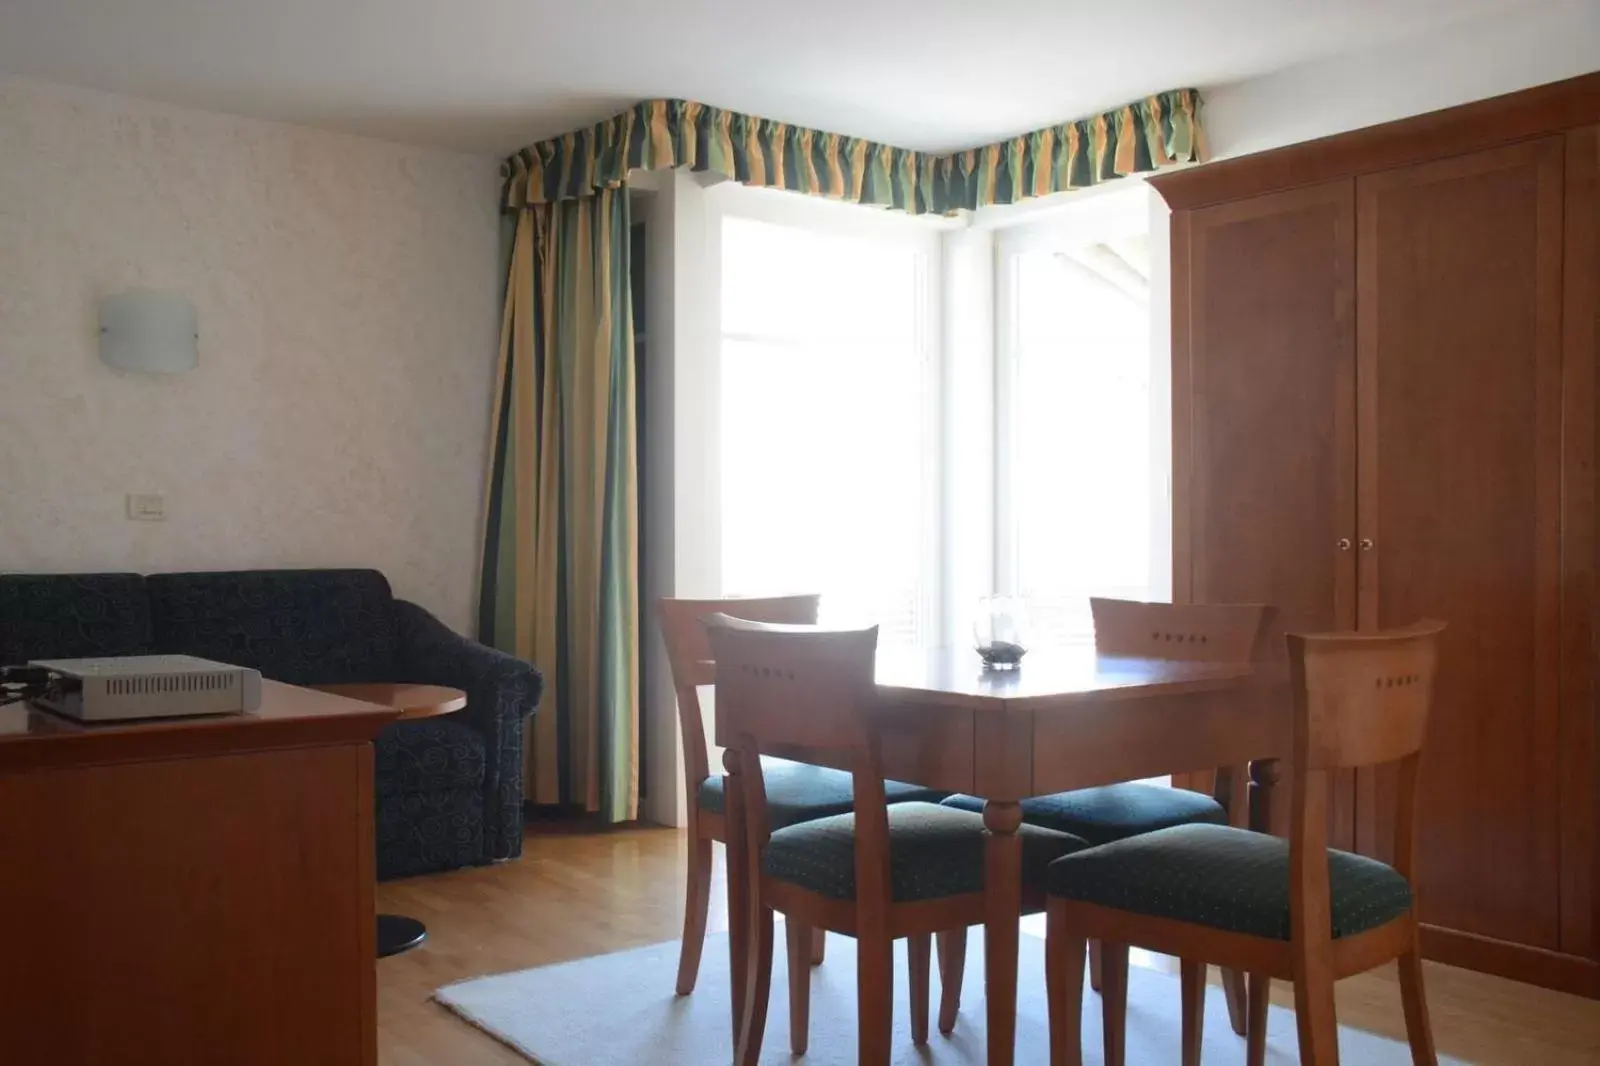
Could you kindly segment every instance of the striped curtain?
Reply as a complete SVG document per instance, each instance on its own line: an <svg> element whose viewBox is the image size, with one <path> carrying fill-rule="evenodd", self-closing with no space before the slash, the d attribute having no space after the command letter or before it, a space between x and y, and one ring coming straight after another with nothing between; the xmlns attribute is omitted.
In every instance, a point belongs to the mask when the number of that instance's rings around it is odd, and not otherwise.
<svg viewBox="0 0 1600 1066"><path fill-rule="evenodd" d="M537 204L516 213L509 258L493 428L480 608L480 636L485 642L538 664L545 676L545 698L529 726L525 794L535 803L580 806L615 823L637 817L638 743L638 635L636 389L630 288L628 199L626 190L600 189L586 199Z"/></svg>
<svg viewBox="0 0 1600 1066"><path fill-rule="evenodd" d="M604 122L526 147L506 160L504 204L511 209L590 196L598 190L622 188L630 170L680 167L716 173L743 183L905 211L948 214L1071 190L1180 162L1204 160L1206 152L1197 90L1183 89L1159 94L1089 118L1052 126L987 146L947 155L936 155L783 123L680 99L646 100Z"/></svg>
<svg viewBox="0 0 1600 1066"><path fill-rule="evenodd" d="M938 158L931 166L929 200L944 214L1006 204L1086 187L1133 174L1151 172L1172 163L1202 161L1205 157L1204 133L1199 119L1200 97L1195 90L1179 90L1155 96L1094 117L1041 129L1004 141Z"/></svg>

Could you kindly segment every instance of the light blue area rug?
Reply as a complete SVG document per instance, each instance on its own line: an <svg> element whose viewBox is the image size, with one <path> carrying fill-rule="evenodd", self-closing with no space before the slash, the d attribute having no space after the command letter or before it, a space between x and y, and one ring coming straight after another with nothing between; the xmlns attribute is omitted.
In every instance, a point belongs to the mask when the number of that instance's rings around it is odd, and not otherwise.
<svg viewBox="0 0 1600 1066"><path fill-rule="evenodd" d="M468 980L438 989L434 998L460 1016L542 1066L712 1066L732 1060L726 935L707 938L697 990L689 997L674 997L678 941L535 969ZM781 926L776 937L774 970L762 1066L853 1066L856 1060L854 940L830 936L825 964L812 970L810 1051L797 1060L789 1052L786 970ZM895 1066L983 1066L985 1041L981 930L973 930L968 952L962 1009L956 1031L946 1038L934 1031L926 1048L915 1048L910 1037L904 942L897 944ZM1180 1001L1177 977L1140 967L1130 967L1126 1062L1141 1065L1180 1061ZM1017 1056L1019 1066L1049 1061L1042 940L1026 935L1021 938ZM1244 1044L1230 1029L1222 990L1212 985L1206 1003L1204 1060L1213 1063L1244 1063ZM1407 1066L1411 1061L1406 1045L1349 1028L1340 1028L1341 1061L1358 1066ZM1294 1013L1274 1006L1268 1021L1268 1062L1288 1066L1298 1062ZM1085 987L1084 1061L1091 1066L1101 1063L1100 1000ZM937 1017L938 978L935 966L931 1017Z"/></svg>

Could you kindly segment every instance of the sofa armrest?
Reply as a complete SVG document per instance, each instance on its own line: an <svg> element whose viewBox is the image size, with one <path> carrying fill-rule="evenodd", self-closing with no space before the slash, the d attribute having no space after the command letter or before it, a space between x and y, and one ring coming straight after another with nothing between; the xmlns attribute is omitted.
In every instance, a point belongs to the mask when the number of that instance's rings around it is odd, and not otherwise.
<svg viewBox="0 0 1600 1066"><path fill-rule="evenodd" d="M532 664L459 635L416 604L396 598L392 605L399 635L394 681L451 686L467 693L467 706L451 718L479 733L485 739L486 755L484 805L486 858L510 858L522 853L523 735L526 718L535 711L542 691L542 676Z"/></svg>

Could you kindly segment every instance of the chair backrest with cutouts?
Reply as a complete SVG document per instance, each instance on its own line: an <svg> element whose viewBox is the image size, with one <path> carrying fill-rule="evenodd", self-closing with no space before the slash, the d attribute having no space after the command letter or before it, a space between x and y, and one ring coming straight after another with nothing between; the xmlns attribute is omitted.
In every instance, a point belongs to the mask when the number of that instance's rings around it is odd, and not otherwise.
<svg viewBox="0 0 1600 1066"><path fill-rule="evenodd" d="M1263 605L1164 604L1092 597L1090 603L1095 632L1095 649L1103 655L1205 662L1248 662L1253 660L1273 609Z"/></svg>
<svg viewBox="0 0 1600 1066"><path fill-rule="evenodd" d="M704 619L718 613L760 622L810 624L817 620L820 598L816 593L762 598L678 599L664 598L658 602L658 611L677 698L685 769L685 784L689 794L689 809L694 810L696 790L711 772L698 687L716 683L715 667Z"/></svg>
<svg viewBox="0 0 1600 1066"><path fill-rule="evenodd" d="M1393 795L1393 866L1414 885L1419 769L1434 689L1438 637L1445 627L1443 622L1422 621L1403 628L1367 633L1288 634L1287 638L1294 721L1290 822L1291 912L1297 937L1327 939L1330 884L1326 850L1330 776L1338 770L1399 764Z"/></svg>
<svg viewBox="0 0 1600 1066"><path fill-rule="evenodd" d="M773 754L798 761L846 767L852 772L858 915L881 915L891 900L887 810L881 755L873 717L877 703L874 678L878 628L838 630L813 626L773 625L718 615L707 620L710 643L717 666L717 712L722 735L728 740L729 768L738 767L737 781L729 781L743 802L748 855L759 857L770 834L764 779L758 768L761 754Z"/></svg>
<svg viewBox="0 0 1600 1066"><path fill-rule="evenodd" d="M860 748L868 743L865 715L873 700L877 629L829 629L815 626L770 624L715 614L707 620L707 629L717 666L717 704L724 734L752 737L765 753L775 750L838 752Z"/></svg>
<svg viewBox="0 0 1600 1066"><path fill-rule="evenodd" d="M1297 718L1297 765L1309 770L1357 768L1399 761L1421 751L1426 731L1437 659L1437 639L1445 624L1426 620L1404 628L1370 633L1289 634L1287 638Z"/></svg>

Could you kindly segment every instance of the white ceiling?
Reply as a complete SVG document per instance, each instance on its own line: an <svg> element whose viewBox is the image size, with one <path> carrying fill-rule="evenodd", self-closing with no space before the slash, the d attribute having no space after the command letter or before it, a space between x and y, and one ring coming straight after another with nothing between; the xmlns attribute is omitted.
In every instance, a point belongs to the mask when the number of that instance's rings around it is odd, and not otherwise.
<svg viewBox="0 0 1600 1066"><path fill-rule="evenodd" d="M1117 105L1152 92L1189 85L1211 88L1325 56L1431 32L1452 23L1556 0L792 0L145 0L0 0L0 70L215 110L313 124L391 139L496 154L603 118L644 97L675 96L929 151L967 147Z"/></svg>

